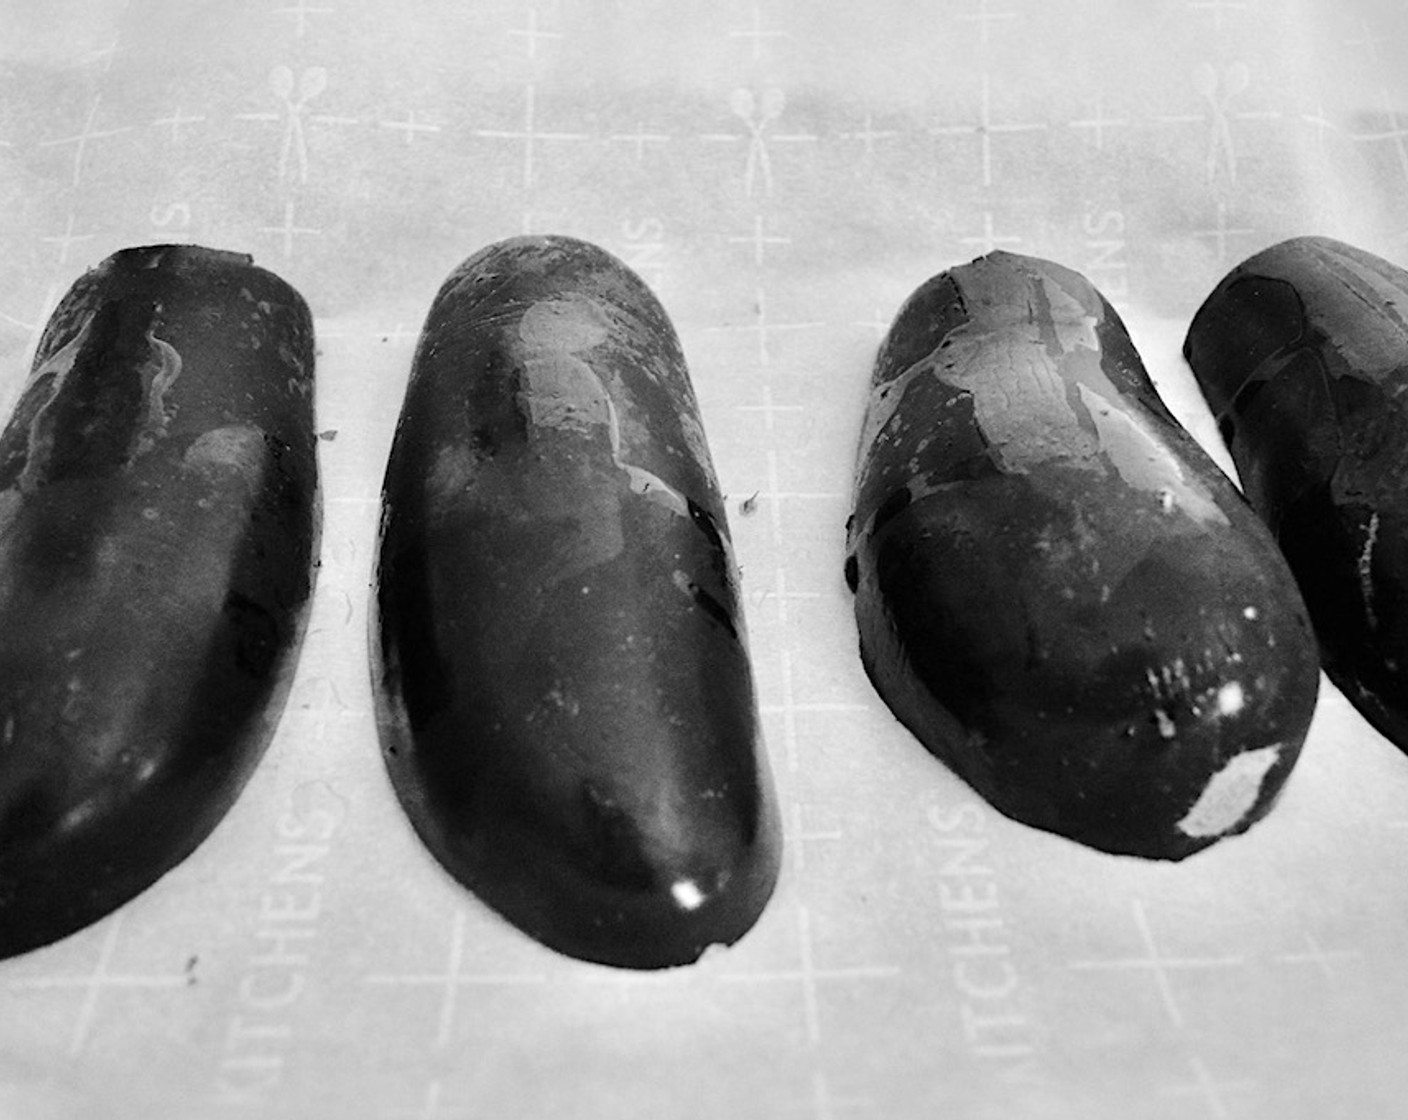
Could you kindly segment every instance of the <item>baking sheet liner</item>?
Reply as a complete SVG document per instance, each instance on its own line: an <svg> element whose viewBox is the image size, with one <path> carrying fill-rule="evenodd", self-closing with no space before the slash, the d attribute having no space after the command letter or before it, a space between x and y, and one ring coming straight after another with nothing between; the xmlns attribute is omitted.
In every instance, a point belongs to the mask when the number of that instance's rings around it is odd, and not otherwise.
<svg viewBox="0 0 1408 1120"><path fill-rule="evenodd" d="M1408 8L1379 2L953 0L930 4L567 2L370 3L363 0L91 0L41 5L0 3L0 399L14 403L46 313L82 270L125 245L182 239L249 252L303 291L318 323L320 448L326 508L321 572L299 673L273 745L235 809L197 853L121 911L61 943L0 964L0 1116L22 1120L80 1117L611 1117L1312 1118L1390 1116L1408 1094L1403 994L1408 983L1408 763L1327 682L1305 752L1277 810L1249 833L1171 867L1099 854L1002 819L920 748L879 703L860 668L842 553L855 440L876 342L904 296L929 275L998 246L1049 257L1085 272L1117 306L1172 407L1229 468L1178 352L1189 315L1228 267L1265 244L1303 232L1335 235L1403 264L1408 246ZM745 940L688 968L640 975L558 957L502 922L444 874L411 833L385 778L371 716L365 626L380 481L419 325L444 274L484 243L522 231L574 233L618 253L652 283L680 330L730 509L767 742L786 822L786 863L773 903Z"/></svg>

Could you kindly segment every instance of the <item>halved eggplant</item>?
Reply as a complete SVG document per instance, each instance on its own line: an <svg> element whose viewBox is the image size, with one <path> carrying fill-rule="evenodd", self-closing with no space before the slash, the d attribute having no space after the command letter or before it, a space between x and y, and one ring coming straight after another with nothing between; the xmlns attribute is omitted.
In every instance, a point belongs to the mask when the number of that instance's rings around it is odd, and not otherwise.
<svg viewBox="0 0 1408 1120"><path fill-rule="evenodd" d="M1103 850L1176 860L1247 827L1269 810L1301 748L1316 701L1318 666L1303 603L1273 540L1232 485L1159 400L1116 312L1084 277L1050 261L998 252L926 281L902 307L878 354L860 454L847 559L865 667L882 698L920 740L1004 814Z"/></svg>
<svg viewBox="0 0 1408 1120"><path fill-rule="evenodd" d="M594 245L563 237L521 237L495 244L471 257L450 276L433 302L420 339L386 474L373 621L374 678L385 760L396 791L420 837L453 875L520 928L565 955L618 966L650 968L689 963L712 943L731 943L750 929L770 895L779 867L779 820L757 725L756 704L725 514L679 341L659 302L627 266Z"/></svg>
<svg viewBox="0 0 1408 1120"><path fill-rule="evenodd" d="M1408 271L1355 247L1323 237L1300 237L1272 246L1241 263L1221 281L1193 318L1184 353L1219 424L1252 504L1268 524L1298 580L1316 631L1327 675L1373 725L1402 749L1408 750Z"/></svg>
<svg viewBox="0 0 1408 1120"><path fill-rule="evenodd" d="M30 380L0 441L0 957L42 946L90 924L143 890L194 850L229 809L270 741L292 673L313 582L319 521L313 410L313 327L306 305L292 288L242 255L183 244L121 250L79 279L56 308L41 339Z"/></svg>

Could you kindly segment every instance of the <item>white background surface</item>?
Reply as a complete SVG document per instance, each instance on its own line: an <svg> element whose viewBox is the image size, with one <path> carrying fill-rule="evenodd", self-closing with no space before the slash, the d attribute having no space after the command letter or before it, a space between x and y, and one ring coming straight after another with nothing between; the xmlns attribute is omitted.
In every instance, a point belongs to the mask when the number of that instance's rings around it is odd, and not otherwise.
<svg viewBox="0 0 1408 1120"><path fill-rule="evenodd" d="M1408 9L1390 0L1115 0L803 3L799 0L387 3L353 0L0 3L0 386L9 408L48 310L81 271L126 244L185 239L248 252L300 288L316 314L325 516L323 568L298 679L278 736L242 800L197 854L122 911L59 944L0 964L0 1118L734 1118L1368 1118L1398 1116L1407 1093L1408 763L1326 684L1309 743L1279 807L1250 833L1171 867L1101 855L999 818L921 749L879 704L860 668L841 562L854 442L877 338L901 300L927 276L997 246L1049 257L1085 272L1116 303L1171 404L1217 452L1177 351L1190 314L1224 271L1250 252L1293 233L1323 232L1408 263ZM522 230L575 233L624 256L655 287L681 332L730 508L770 756L787 824L785 871L770 908L748 938L688 969L643 976L551 954L499 920L444 875L410 832L384 776L369 710L364 622L380 480L419 324L444 274L479 246Z"/></svg>

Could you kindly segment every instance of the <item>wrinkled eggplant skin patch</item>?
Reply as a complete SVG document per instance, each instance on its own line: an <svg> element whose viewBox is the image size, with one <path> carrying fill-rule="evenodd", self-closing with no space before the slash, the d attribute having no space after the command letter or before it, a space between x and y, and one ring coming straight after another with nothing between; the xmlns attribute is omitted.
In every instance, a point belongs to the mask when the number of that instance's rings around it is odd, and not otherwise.
<svg viewBox="0 0 1408 1120"><path fill-rule="evenodd" d="M1268 812L1295 762L1314 710L1319 668L1304 605L1272 538L1232 485L1161 403L1116 312L1082 276L1050 261L998 252L930 279L904 303L879 351L861 440L845 572L854 595L862 659L876 690L919 740L1004 814L1110 853L1178 860L1248 826Z"/></svg>
<svg viewBox="0 0 1408 1120"><path fill-rule="evenodd" d="M320 513L313 416L313 325L304 300L284 282L239 254L184 245L124 249L82 276L57 306L40 341L31 377L0 439L0 956L11 956L51 943L96 921L145 889L195 849L230 808L268 745L288 691L314 580Z"/></svg>
<svg viewBox="0 0 1408 1120"><path fill-rule="evenodd" d="M1251 502L1267 523L1296 575L1318 637L1327 675L1368 720L1401 749L1408 750L1408 271L1353 246L1322 237L1302 237L1276 244L1241 263L1219 283L1192 320L1184 353L1218 422Z"/></svg>
<svg viewBox="0 0 1408 1120"><path fill-rule="evenodd" d="M735 565L723 505L679 342L659 302L625 265L594 245L564 237L519 237L487 247L452 272L433 303L419 341L384 483L371 644L383 752L391 781L415 829L446 870L494 909L545 945L570 956L619 967L658 968L691 963L711 944L735 942L755 923L772 890L780 862L778 812L762 746Z"/></svg>

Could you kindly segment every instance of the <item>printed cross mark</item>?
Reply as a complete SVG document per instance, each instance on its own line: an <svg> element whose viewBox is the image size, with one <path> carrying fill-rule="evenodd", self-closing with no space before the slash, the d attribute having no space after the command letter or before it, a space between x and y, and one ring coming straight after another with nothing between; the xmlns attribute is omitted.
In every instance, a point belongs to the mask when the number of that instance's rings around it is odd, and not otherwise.
<svg viewBox="0 0 1408 1120"><path fill-rule="evenodd" d="M990 76L985 70L981 77L979 109L979 118L976 124L943 126L931 130L934 135L976 135L980 142L980 162L982 183L985 187L993 184L992 140L994 136L1047 130L1047 124L1039 122L1025 123L997 123L993 118Z"/></svg>
<svg viewBox="0 0 1408 1120"><path fill-rule="evenodd" d="M1388 127L1384 129L1352 134L1353 139L1358 142L1372 143L1385 142L1391 143L1394 147L1399 165L1405 177L1408 178L1408 127L1403 124L1400 115L1396 110L1392 97L1385 88L1381 95L1385 108L1384 114Z"/></svg>
<svg viewBox="0 0 1408 1120"><path fill-rule="evenodd" d="M545 983L548 977L543 973L517 974L513 973L471 974L462 971L464 955L466 918L464 910L457 908L454 914L447 963L444 971L437 973L377 974L367 976L364 982L377 985L438 988L442 992L434 1044L438 1050L449 1044L453 1029L459 990L464 986L535 984Z"/></svg>
<svg viewBox="0 0 1408 1120"><path fill-rule="evenodd" d="M62 234L45 236L41 238L42 242L59 245L59 252L58 263L61 267L67 263L70 248L75 244L84 241L91 240L96 234L74 234L75 219L71 212L67 218L65 229Z"/></svg>
<svg viewBox="0 0 1408 1120"><path fill-rule="evenodd" d="M417 135L437 134L441 131L440 126L419 121L413 109L408 111L406 115L402 120L384 120L379 123L382 128L399 132L403 134L407 146L411 146Z"/></svg>
<svg viewBox="0 0 1408 1120"><path fill-rule="evenodd" d="M179 105L169 116L152 121L152 127L165 128L170 128L170 139L172 144L180 143L182 126L204 122L208 118L204 115L186 115Z"/></svg>
<svg viewBox="0 0 1408 1120"><path fill-rule="evenodd" d="M751 56L754 61L761 61L765 40L789 38L789 33L781 30L764 28L762 19L761 6L755 1L751 6L751 19L748 28L729 30L729 38L746 40L750 43Z"/></svg>
<svg viewBox="0 0 1408 1120"><path fill-rule="evenodd" d="M89 107L84 123L79 132L73 135L39 141L39 147L57 147L74 145L74 153L71 186L76 189L79 185L89 142L94 140L108 138L130 131L130 126L125 126L100 130L94 128L101 98L95 96Z"/></svg>
<svg viewBox="0 0 1408 1120"><path fill-rule="evenodd" d="M1254 1089L1257 1083L1251 1079L1221 1080L1214 1078L1204 1062L1195 1055L1189 1059L1192 1075L1192 1081L1160 1087L1160 1095L1171 1097L1191 1097L1200 1099L1207 1109L1207 1115L1218 1120L1230 1120L1233 1114L1229 1108L1227 1101L1227 1091L1243 1091Z"/></svg>
<svg viewBox="0 0 1408 1120"><path fill-rule="evenodd" d="M445 1105L443 1098L443 1080L433 1076L427 1084L422 1103L417 1109L393 1109L384 1111L382 1115L390 1120L395 1117L399 1120L460 1120L470 1115L468 1108L449 1107Z"/></svg>
<svg viewBox="0 0 1408 1120"><path fill-rule="evenodd" d="M758 346L757 358L759 366L766 367L770 364L769 340L772 332L816 329L826 325L820 321L776 322L769 317L764 290L759 286L755 288L754 315L752 323L705 328L711 332L747 332L755 334Z"/></svg>
<svg viewBox="0 0 1408 1120"><path fill-rule="evenodd" d="M539 41L560 40L564 37L562 33L540 30L538 23L538 13L536 7L529 7L527 14L527 25L522 28L510 28L508 34L514 37L523 38L525 45L527 58L531 61L536 60Z"/></svg>
<svg viewBox="0 0 1408 1120"><path fill-rule="evenodd" d="M1255 229L1248 227L1234 227L1228 224L1228 208L1225 202L1220 199L1216 202L1214 213L1214 223L1211 228L1192 230L1192 234L1196 237L1209 239L1214 243L1217 261L1222 262L1228 257L1228 240L1234 236L1245 236L1255 234Z"/></svg>
<svg viewBox="0 0 1408 1120"><path fill-rule="evenodd" d="M1015 19L1017 14L1009 11L997 12L989 11L988 0L978 0L978 7L976 12L959 14L958 18L966 22L976 23L979 29L980 48L986 51L990 44L990 29L997 24Z"/></svg>
<svg viewBox="0 0 1408 1120"><path fill-rule="evenodd" d="M1190 11L1211 13L1214 35L1219 38L1224 30L1224 13L1245 11L1249 6L1244 0L1187 0L1186 6Z"/></svg>
<svg viewBox="0 0 1408 1120"><path fill-rule="evenodd" d="M752 233L748 236L729 236L728 241L732 244L747 244L752 246L755 265L760 268L764 265L765 249L768 245L785 245L791 243L791 238L780 235L771 235L766 233L766 219L761 213L754 216Z"/></svg>
<svg viewBox="0 0 1408 1120"><path fill-rule="evenodd" d="M1313 934L1307 931L1302 939L1306 947L1303 951L1279 954L1275 959L1280 963L1289 964L1309 964L1319 969L1327 979L1334 980L1337 974L1332 966L1334 962L1359 957L1363 954L1356 950L1327 950L1321 946Z"/></svg>
<svg viewBox="0 0 1408 1120"><path fill-rule="evenodd" d="M1094 115L1090 117L1069 121L1068 126L1072 128L1090 130L1093 134L1097 151L1103 151L1106 129L1125 126L1131 122L1126 118L1115 118L1105 116L1103 98L1096 100Z"/></svg>
<svg viewBox="0 0 1408 1120"><path fill-rule="evenodd" d="M812 1072L809 1100L803 1106L808 1108L814 1120L835 1120L841 1110L864 1109L866 1115L874 1115L874 1103L871 1098L854 1096L840 1096L833 1091L825 1073L819 1069Z"/></svg>
<svg viewBox="0 0 1408 1120"><path fill-rule="evenodd" d="M316 15L328 15L333 14L334 8L315 6L304 0L297 0L294 4L273 9L273 14L291 16L294 21L294 29L295 37L302 38L307 32L309 25L309 17Z"/></svg>
<svg viewBox="0 0 1408 1120"><path fill-rule="evenodd" d="M839 829L815 830L807 828L805 820L806 807L802 802L798 801L793 804L790 834L791 847L795 871L800 874L805 869L805 854L808 843L815 841L837 841L844 838L844 833Z"/></svg>
<svg viewBox="0 0 1408 1120"><path fill-rule="evenodd" d="M646 144L665 144L671 139L669 135L664 133L648 131L642 126L638 124L634 130L629 132L611 134L608 138L612 143L628 143L633 145L635 149L635 157L637 164L643 160Z"/></svg>
<svg viewBox="0 0 1408 1120"><path fill-rule="evenodd" d="M729 982L750 983L790 982L800 984L806 1034L809 1045L816 1046L821 1039L820 1005L820 990L822 983L886 980L900 976L899 968L892 966L821 967L816 963L810 911L804 906L798 905L797 912L798 961L797 968L754 972L726 974L720 978Z"/></svg>
<svg viewBox="0 0 1408 1120"><path fill-rule="evenodd" d="M80 989L83 994L70 1038L69 1053L76 1056L81 1053L91 1033L101 992L107 989L181 988L187 986L188 978L184 973L164 975L144 975L113 972L110 968L123 920L123 914L119 912L111 916L93 968L88 974L23 977L6 981L0 986L10 990L49 990Z"/></svg>
<svg viewBox="0 0 1408 1120"><path fill-rule="evenodd" d="M283 254L286 259L292 258L296 236L318 236L322 231L317 228L297 225L295 218L295 207L293 201L287 201L284 206L284 219L282 225L259 227L258 232L266 234L276 234L281 238L283 245Z"/></svg>
<svg viewBox="0 0 1408 1120"><path fill-rule="evenodd" d="M589 140L590 134L542 130L537 126L536 87L531 81L525 88L523 123L519 129L477 129L474 135L489 139L502 139L523 143L522 173L524 189L529 191L534 183L536 149L538 144L545 142L577 142ZM529 224L525 218L525 226Z"/></svg>
<svg viewBox="0 0 1408 1120"><path fill-rule="evenodd" d="M1142 902L1136 899L1131 902L1134 919L1144 951L1142 955L1108 960L1079 961L1070 963L1069 967L1074 970L1146 971L1153 979L1165 1010L1174 1026L1182 1028L1185 1024L1182 1008L1175 998L1171 978L1174 972L1231 967L1244 964L1244 957L1232 955L1212 956L1166 956L1161 953L1154 939Z"/></svg>
<svg viewBox="0 0 1408 1120"><path fill-rule="evenodd" d="M874 125L873 114L867 111L862 128L850 131L844 131L839 134L842 139L860 142L862 146L865 162L869 163L873 161L876 141L892 139L900 135L898 130L875 129Z"/></svg>

